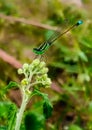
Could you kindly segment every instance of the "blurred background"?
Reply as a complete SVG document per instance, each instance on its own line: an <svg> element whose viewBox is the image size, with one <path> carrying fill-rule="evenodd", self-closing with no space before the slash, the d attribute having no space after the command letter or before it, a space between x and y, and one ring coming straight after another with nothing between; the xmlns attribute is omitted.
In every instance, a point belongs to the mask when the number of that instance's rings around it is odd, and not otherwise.
<svg viewBox="0 0 92 130"><path fill-rule="evenodd" d="M13 101L19 107L21 103L21 98L20 93L18 89L14 89L8 92L6 99L2 95L4 87L11 81L15 81L19 82L21 78L17 73L17 68L21 67L23 63L27 62L31 63L35 57L35 55L33 52L33 48L38 46L51 36L52 32L54 32L56 28L61 28L61 32L63 32L62 26L66 29L74 24L79 20L83 20L83 24L67 33L56 41L54 43L46 52L43 57L43 59L46 63L49 69L49 73L48 74L52 81L51 88L44 90L43 88L42 91L48 93L49 97L52 102L53 106L53 112L51 117L47 120L45 120L42 114L41 109L41 100L36 97L29 104L27 110L27 114L25 124L30 123L31 127L25 129L32 130L92 130L92 13L91 15L92 7L92 0L31 0L0 0L0 125L7 125L7 111L8 101ZM30 116L31 123L27 121Z"/></svg>

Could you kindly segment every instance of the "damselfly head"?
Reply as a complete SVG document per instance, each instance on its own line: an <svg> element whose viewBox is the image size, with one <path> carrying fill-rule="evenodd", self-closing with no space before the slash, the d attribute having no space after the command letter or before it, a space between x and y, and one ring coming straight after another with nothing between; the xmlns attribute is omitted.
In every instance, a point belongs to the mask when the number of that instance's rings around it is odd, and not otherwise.
<svg viewBox="0 0 92 130"><path fill-rule="evenodd" d="M76 23L76 26L78 26L82 24L83 22L84 21L80 20Z"/></svg>

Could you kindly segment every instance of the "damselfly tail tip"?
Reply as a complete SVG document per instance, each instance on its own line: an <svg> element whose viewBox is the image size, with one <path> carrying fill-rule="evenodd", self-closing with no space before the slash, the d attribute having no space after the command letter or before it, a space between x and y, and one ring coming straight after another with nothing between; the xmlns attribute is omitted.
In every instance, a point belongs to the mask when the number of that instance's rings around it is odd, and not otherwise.
<svg viewBox="0 0 92 130"><path fill-rule="evenodd" d="M78 26L82 24L84 23L82 22L84 21L80 20L75 24Z"/></svg>

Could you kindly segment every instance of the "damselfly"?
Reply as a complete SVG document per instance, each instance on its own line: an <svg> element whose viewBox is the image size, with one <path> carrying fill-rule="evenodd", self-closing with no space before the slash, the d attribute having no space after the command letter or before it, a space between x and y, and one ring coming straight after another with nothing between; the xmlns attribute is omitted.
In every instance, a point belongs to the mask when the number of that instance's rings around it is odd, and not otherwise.
<svg viewBox="0 0 92 130"><path fill-rule="evenodd" d="M80 21L76 21L78 22L76 23L70 27L66 30L62 32L61 33L57 31L54 35L54 38L53 35L46 41L43 43L37 48L33 48L33 52L37 55L41 55L44 54L45 51L49 49L48 48L52 45L52 43L58 39L60 37L69 31L78 26L82 24L84 22L82 20L78 20Z"/></svg>

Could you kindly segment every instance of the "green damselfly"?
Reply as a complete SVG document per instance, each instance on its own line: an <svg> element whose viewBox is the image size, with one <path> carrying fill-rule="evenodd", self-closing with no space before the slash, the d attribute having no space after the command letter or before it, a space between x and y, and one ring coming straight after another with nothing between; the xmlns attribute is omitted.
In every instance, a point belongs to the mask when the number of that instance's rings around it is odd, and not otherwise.
<svg viewBox="0 0 92 130"><path fill-rule="evenodd" d="M61 33L57 31L56 33L55 31L55 34L51 36L48 40L43 43L37 48L33 48L33 52L37 55L41 55L44 54L45 51L49 49L48 48L52 45L52 43L58 39L60 37L69 31L78 26L82 24L83 22L84 21L80 20L78 21L73 25L66 30ZM53 38L53 36L54 36L54 37Z"/></svg>

